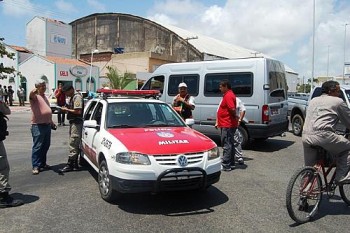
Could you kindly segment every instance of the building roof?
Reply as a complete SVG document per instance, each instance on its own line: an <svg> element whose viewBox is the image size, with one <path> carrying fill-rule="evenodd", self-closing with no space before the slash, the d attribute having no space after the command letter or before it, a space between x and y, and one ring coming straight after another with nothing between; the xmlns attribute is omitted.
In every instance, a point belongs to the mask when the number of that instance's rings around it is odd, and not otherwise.
<svg viewBox="0 0 350 233"><path fill-rule="evenodd" d="M29 53L33 53L27 49L27 48L19 46L13 45L7 45L10 47L19 52Z"/></svg>
<svg viewBox="0 0 350 233"><path fill-rule="evenodd" d="M81 60L73 59L69 58L57 57L49 56L44 57L49 61L53 62L57 64L62 64L75 65L84 66L88 66L91 65Z"/></svg>
<svg viewBox="0 0 350 233"><path fill-rule="evenodd" d="M127 17L134 18L140 20L145 20L161 26L170 31L176 34L185 40L201 53L211 56L218 59L234 59L241 58L260 57L273 58L267 55L257 51L248 49L241 47L206 36L179 28L175 26L162 23L163 22L154 21L131 14L117 13L96 13L78 19L68 24L72 25L78 21L86 19L90 17L98 16L115 15L119 15ZM286 72L296 75L299 74L286 65L284 64Z"/></svg>
<svg viewBox="0 0 350 233"><path fill-rule="evenodd" d="M155 22L161 25L166 28L172 31L181 37L186 40L188 39L188 43L192 45L202 53L223 58L230 59L244 58L255 57L261 57L272 58L272 57L254 50L252 50L241 47L225 42L206 36L179 28L175 26L171 25L164 24L160 22ZM291 68L284 64L285 66L286 72L292 73L297 75L297 73Z"/></svg>

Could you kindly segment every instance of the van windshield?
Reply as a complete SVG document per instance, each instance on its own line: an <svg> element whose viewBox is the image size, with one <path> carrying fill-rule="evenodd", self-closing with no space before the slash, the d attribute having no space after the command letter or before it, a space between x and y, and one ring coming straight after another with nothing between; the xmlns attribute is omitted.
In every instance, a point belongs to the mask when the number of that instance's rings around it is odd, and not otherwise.
<svg viewBox="0 0 350 233"><path fill-rule="evenodd" d="M159 90L161 94L162 92L163 94L164 86L164 80L165 80L164 76L155 76L148 80L141 89L144 90Z"/></svg>

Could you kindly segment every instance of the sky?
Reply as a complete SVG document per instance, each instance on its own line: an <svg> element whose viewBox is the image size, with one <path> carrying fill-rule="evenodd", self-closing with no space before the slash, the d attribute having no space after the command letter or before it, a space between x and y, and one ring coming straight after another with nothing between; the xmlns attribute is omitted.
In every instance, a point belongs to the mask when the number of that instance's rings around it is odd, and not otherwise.
<svg viewBox="0 0 350 233"><path fill-rule="evenodd" d="M314 69L314 77L323 76L342 76L344 61L350 62L350 0L344 0L195 0L52 0L0 0L0 37L4 38L6 43L12 45L25 46L25 25L35 16L41 16L59 20L68 23L85 16L96 13L122 13L135 15L166 24L170 24L196 33L212 37L242 47L258 51L281 61L298 73L300 78L310 79Z"/></svg>

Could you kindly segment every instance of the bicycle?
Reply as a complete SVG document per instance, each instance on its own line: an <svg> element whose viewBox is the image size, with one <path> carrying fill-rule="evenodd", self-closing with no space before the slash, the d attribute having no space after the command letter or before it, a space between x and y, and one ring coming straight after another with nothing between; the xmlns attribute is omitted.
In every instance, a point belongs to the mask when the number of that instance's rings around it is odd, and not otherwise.
<svg viewBox="0 0 350 233"><path fill-rule="evenodd" d="M337 186L335 182L335 169L336 165L335 160L326 150L321 147L316 146L319 156L322 156L313 167L309 166L300 168L294 173L289 182L286 194L286 205L289 216L298 224L309 222L316 214L319 206L322 200L323 193L326 193L330 199L335 193ZM340 196L345 203L350 206L350 184L343 184L339 186Z"/></svg>

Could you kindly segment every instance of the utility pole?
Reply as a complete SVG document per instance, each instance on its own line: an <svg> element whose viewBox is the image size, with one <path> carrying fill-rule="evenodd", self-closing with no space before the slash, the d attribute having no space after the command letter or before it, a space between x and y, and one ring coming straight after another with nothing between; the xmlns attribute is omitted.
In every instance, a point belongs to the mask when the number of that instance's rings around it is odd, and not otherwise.
<svg viewBox="0 0 350 233"><path fill-rule="evenodd" d="M344 28L345 28L344 35L344 58L343 63L344 61L343 65L343 69L342 73L343 77L343 84L345 84L345 68L346 52L346 36L347 32L346 34L347 25L349 25L349 23L345 23Z"/></svg>
<svg viewBox="0 0 350 233"><path fill-rule="evenodd" d="M311 80L311 92L313 88L314 74L314 67L315 51L315 0L313 0L313 33L312 50L312 72L311 77L312 75Z"/></svg>
<svg viewBox="0 0 350 233"><path fill-rule="evenodd" d="M327 63L327 79L328 81L329 73L329 50L330 46L328 44L328 50Z"/></svg>

